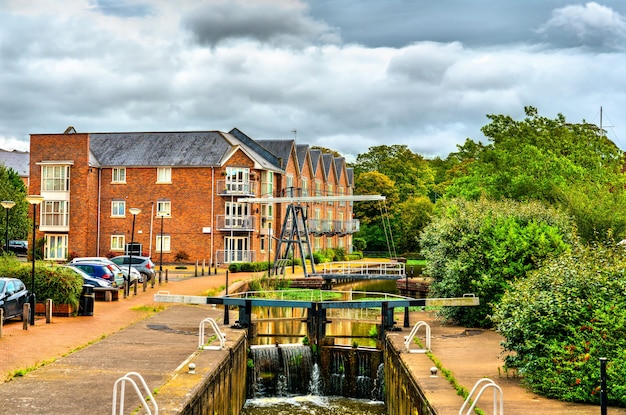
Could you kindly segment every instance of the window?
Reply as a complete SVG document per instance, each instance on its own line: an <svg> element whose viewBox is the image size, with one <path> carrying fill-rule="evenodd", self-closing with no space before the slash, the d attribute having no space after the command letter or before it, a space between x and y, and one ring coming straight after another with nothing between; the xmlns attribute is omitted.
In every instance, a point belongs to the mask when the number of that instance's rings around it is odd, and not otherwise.
<svg viewBox="0 0 626 415"><path fill-rule="evenodd" d="M251 252L249 250L249 239L246 237L224 237L225 257L225 262L231 263L236 262L250 262L252 258Z"/></svg>
<svg viewBox="0 0 626 415"><path fill-rule="evenodd" d="M112 235L111 238L111 251L124 251L125 241L125 236L123 235Z"/></svg>
<svg viewBox="0 0 626 415"><path fill-rule="evenodd" d="M294 180L293 175L289 174L288 174L286 178L286 196L291 197L295 196L294 195L294 191L293 186L294 188Z"/></svg>
<svg viewBox="0 0 626 415"><path fill-rule="evenodd" d="M270 196L274 195L273 194L274 176L274 172L270 171L265 171L262 173L263 181L263 187L262 191L263 195Z"/></svg>
<svg viewBox="0 0 626 415"><path fill-rule="evenodd" d="M338 190L339 196L341 196L341 197L345 196L344 188L343 187L339 187ZM340 206L345 206L345 201L341 201L340 204Z"/></svg>
<svg viewBox="0 0 626 415"><path fill-rule="evenodd" d="M171 168L169 167L161 167L157 168L157 183L171 183Z"/></svg>
<svg viewBox="0 0 626 415"><path fill-rule="evenodd" d="M44 255L46 260L67 260L68 254L68 235L64 234L58 235L51 234L47 234L45 237L45 250Z"/></svg>
<svg viewBox="0 0 626 415"><path fill-rule="evenodd" d="M261 213L262 217L270 220L273 219L273 204L262 204L261 207Z"/></svg>
<svg viewBox="0 0 626 415"><path fill-rule="evenodd" d="M302 184L302 192L301 196L305 197L308 196L308 178L304 177L303 176L301 180Z"/></svg>
<svg viewBox="0 0 626 415"><path fill-rule="evenodd" d="M327 237L327 244L326 248L329 249L333 249L333 239L331 237Z"/></svg>
<svg viewBox="0 0 626 415"><path fill-rule="evenodd" d="M321 181L319 180L315 180L315 196L321 197L322 195L321 185Z"/></svg>
<svg viewBox="0 0 626 415"><path fill-rule="evenodd" d="M334 191L334 187L333 184L329 183L328 182L327 189L327 196L334 196L333 191ZM328 205L333 205L334 202L330 201L329 200Z"/></svg>
<svg viewBox="0 0 626 415"><path fill-rule="evenodd" d="M120 167L118 168L113 168L112 171L112 183L126 183L126 168L124 167Z"/></svg>
<svg viewBox="0 0 626 415"><path fill-rule="evenodd" d="M50 227L69 227L69 201L51 201L47 200L43 202L41 210L41 226Z"/></svg>
<svg viewBox="0 0 626 415"><path fill-rule="evenodd" d="M125 201L114 201L116 200L112 201L111 210L111 216L114 217L124 217L125 215Z"/></svg>
<svg viewBox="0 0 626 415"><path fill-rule="evenodd" d="M168 235L157 235L156 238L156 247L155 251L158 252L170 252L170 236Z"/></svg>
<svg viewBox="0 0 626 415"><path fill-rule="evenodd" d="M66 165L42 165L42 191L69 191L69 178L70 166Z"/></svg>
<svg viewBox="0 0 626 415"><path fill-rule="evenodd" d="M266 248L266 244L267 240L266 238L261 238L260 241L260 251L265 252Z"/></svg>
<svg viewBox="0 0 626 415"><path fill-rule="evenodd" d="M171 217L171 202L169 201L157 201L157 204L156 209L157 215L161 215L165 217Z"/></svg>

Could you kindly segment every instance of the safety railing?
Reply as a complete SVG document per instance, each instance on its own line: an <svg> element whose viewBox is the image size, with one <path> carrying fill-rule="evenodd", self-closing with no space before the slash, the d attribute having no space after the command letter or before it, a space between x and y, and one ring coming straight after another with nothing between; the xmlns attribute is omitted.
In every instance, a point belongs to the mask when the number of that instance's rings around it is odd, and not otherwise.
<svg viewBox="0 0 626 415"><path fill-rule="evenodd" d="M431 328L427 323L423 321L418 321L413 327L409 335L410 336L405 336L405 348L408 353L425 353L431 351ZM421 327L425 327L425 337L426 349L415 349L411 350L410 347L413 342L418 332Z"/></svg>
<svg viewBox="0 0 626 415"><path fill-rule="evenodd" d="M475 406L485 390L492 387L494 391L493 404L493 415L504 415L503 402L503 393L501 388L492 380L488 378L482 378L476 382L476 383L459 411L459 415L468 415L473 413ZM463 412L471 400L474 399L471 405L466 412ZM477 390L475 398L472 398ZM477 388L482 385L479 389Z"/></svg>
<svg viewBox="0 0 626 415"><path fill-rule="evenodd" d="M141 403L142 407L146 410L148 415L158 415L158 405L142 376L136 372L128 372L127 374L117 380L114 385L112 408L112 415L124 415L125 392L127 383L131 385ZM139 380L143 389L143 394L140 390L137 384L136 380ZM119 409L118 406L118 389L119 391Z"/></svg>
<svg viewBox="0 0 626 415"><path fill-rule="evenodd" d="M212 318L206 318L201 321L199 328L199 344L198 348L204 350L220 350L224 349L226 340L226 334L221 331L216 321ZM219 346L213 346L205 344L205 329L206 323L210 325L218 339L220 344Z"/></svg>

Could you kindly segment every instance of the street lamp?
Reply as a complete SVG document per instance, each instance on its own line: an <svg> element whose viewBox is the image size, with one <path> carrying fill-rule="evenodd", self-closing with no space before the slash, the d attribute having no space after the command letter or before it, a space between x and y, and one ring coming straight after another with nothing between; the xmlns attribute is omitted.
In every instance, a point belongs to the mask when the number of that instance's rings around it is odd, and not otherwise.
<svg viewBox="0 0 626 415"><path fill-rule="evenodd" d="M163 230L164 218L167 214L168 213L164 211L160 211L156 216L161 218L160 243L160 254L159 275L159 284L162 273L163 257Z"/></svg>
<svg viewBox="0 0 626 415"><path fill-rule="evenodd" d="M16 202L7 200L0 202L0 203L6 210L6 223L5 244L5 252L8 253L9 251L9 210L16 204L14 203Z"/></svg>
<svg viewBox="0 0 626 415"><path fill-rule="evenodd" d="M131 272L132 261L134 245L134 232L136 216L142 211L137 208L130 208L129 211L133 216L132 228L131 235L131 240L129 252L129 258L128 275L127 280L125 284L125 296L129 295L129 287Z"/></svg>
<svg viewBox="0 0 626 415"><path fill-rule="evenodd" d="M32 260L31 285L31 291L29 299L30 307L30 324L33 325L35 324L35 306L36 302L35 285L35 272L36 250L36 228L37 206L44 201L44 197L40 195L27 195L26 199L33 207L33 224L32 247L31 246Z"/></svg>

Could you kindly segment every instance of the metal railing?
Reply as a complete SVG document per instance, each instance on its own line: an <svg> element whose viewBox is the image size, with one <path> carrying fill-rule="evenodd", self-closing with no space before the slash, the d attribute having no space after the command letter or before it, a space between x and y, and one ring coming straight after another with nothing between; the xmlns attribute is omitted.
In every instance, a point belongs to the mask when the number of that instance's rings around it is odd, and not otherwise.
<svg viewBox="0 0 626 415"><path fill-rule="evenodd" d="M360 262L350 261L348 262L333 262L318 264L316 270L316 274L327 275L383 275L400 277L405 275L405 264L398 262L384 262L380 263L370 262Z"/></svg>

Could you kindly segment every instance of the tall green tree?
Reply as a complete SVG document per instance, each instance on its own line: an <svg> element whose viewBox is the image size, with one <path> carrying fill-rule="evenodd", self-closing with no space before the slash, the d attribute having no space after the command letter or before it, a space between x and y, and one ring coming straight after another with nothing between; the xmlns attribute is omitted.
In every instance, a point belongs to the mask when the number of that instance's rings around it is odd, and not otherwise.
<svg viewBox="0 0 626 415"><path fill-rule="evenodd" d="M398 191L399 198L403 201L412 196L427 196L434 183L434 171L427 161L420 155L412 152L406 145L382 145L380 146L370 147L367 153L359 154L354 165L355 176L358 176L363 173L374 172L378 172L383 174L390 178L394 183Z"/></svg>
<svg viewBox="0 0 626 415"><path fill-rule="evenodd" d="M7 200L14 201L15 205L8 212L8 224L7 221L7 213L0 207L0 241L3 241L0 245L4 246L7 227L8 225L8 233L9 239L26 239L30 228L30 221L28 218L28 211L29 205L25 198L27 192L26 187L22 179L13 169L0 165L0 200Z"/></svg>
<svg viewBox="0 0 626 415"><path fill-rule="evenodd" d="M449 195L475 199L485 196L495 199L508 198L519 201L540 200L562 208L575 217L581 236L587 240L605 239L609 233L624 234L626 230L626 212L619 207L626 203L626 178L622 171L624 164L623 152L595 125L583 122L575 124L567 122L564 116L560 114L554 119L540 116L536 108L526 107L526 118L520 122L506 115L487 115L491 122L481 130L491 143L485 146L479 143L473 146L466 142L464 151L474 159L468 166L467 173L455 179L454 184L447 189ZM607 212L613 212L609 221L606 216Z"/></svg>
<svg viewBox="0 0 626 415"><path fill-rule="evenodd" d="M480 307L442 307L441 315L452 322L467 326L489 326L492 307L499 302L500 298L513 280L524 277L527 272L538 267L542 260L566 251L577 240L574 227L569 217L538 202L516 202L511 200L495 201L484 198L474 201L459 198L440 201L432 221L423 231L420 241L422 253L427 261L425 273L434 279L429 294L433 297L459 297L467 293L473 293L480 298Z"/></svg>

